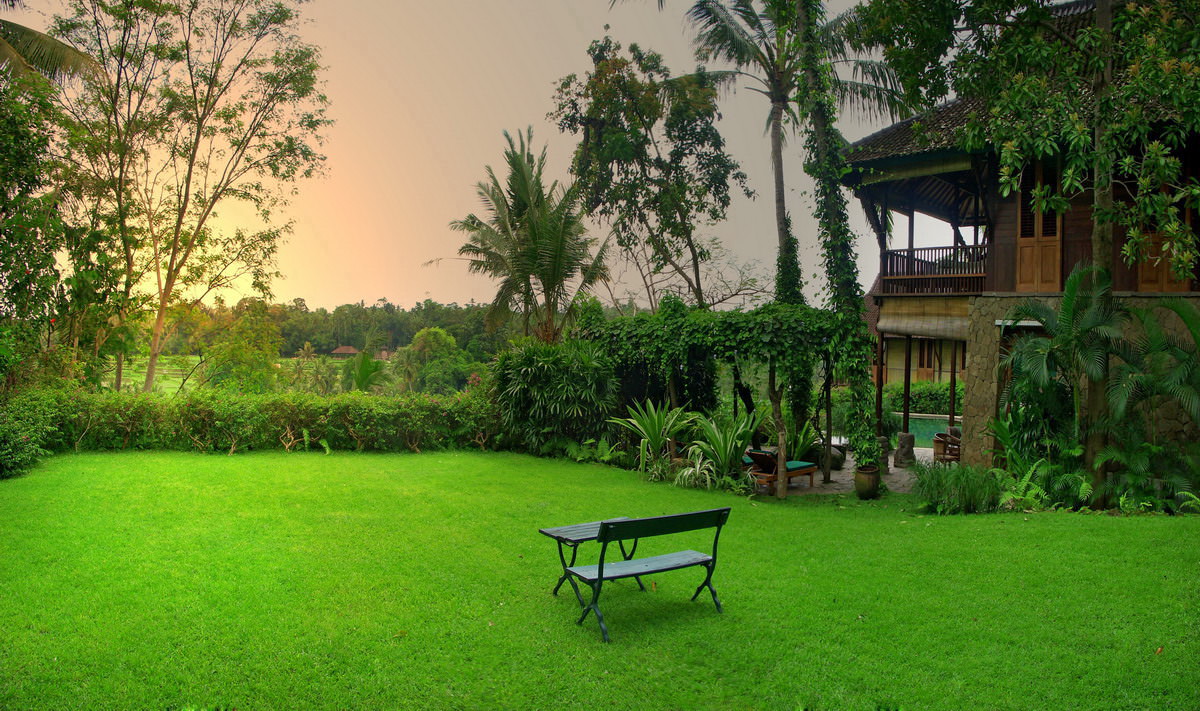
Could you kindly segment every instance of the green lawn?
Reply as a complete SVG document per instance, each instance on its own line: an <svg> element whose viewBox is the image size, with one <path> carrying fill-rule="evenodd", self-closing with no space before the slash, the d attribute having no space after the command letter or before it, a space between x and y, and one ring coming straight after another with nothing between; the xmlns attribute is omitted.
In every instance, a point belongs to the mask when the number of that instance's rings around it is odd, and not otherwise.
<svg viewBox="0 0 1200 711"><path fill-rule="evenodd" d="M1047 513L938 518L913 514L913 499L896 495L872 505L845 498L795 498L782 505L644 483L627 471L505 454L351 455L260 453L232 457L161 453L58 455L24 477L0 482L0 708L358 708L879 709L1200 709L1200 517L1121 517ZM687 601L703 572L695 568L656 576L644 594L629 580L607 587L602 603L614 642L604 646L593 619L578 628L572 594L549 595L559 570L553 544L536 529L617 515L652 515L732 505L715 580L726 612L718 616L709 600ZM640 553L703 545L703 538L680 536L673 543L645 542Z"/></svg>
<svg viewBox="0 0 1200 711"><path fill-rule="evenodd" d="M199 360L199 356L163 356L156 367L155 390L167 394L172 395L179 391L180 387L185 385L185 378L192 377L189 381L194 388L196 375L193 370ZM124 390L133 389L140 391L144 383L146 371L146 364L143 358L125 366L122 376ZM115 374L111 371L104 377L104 386L113 387Z"/></svg>

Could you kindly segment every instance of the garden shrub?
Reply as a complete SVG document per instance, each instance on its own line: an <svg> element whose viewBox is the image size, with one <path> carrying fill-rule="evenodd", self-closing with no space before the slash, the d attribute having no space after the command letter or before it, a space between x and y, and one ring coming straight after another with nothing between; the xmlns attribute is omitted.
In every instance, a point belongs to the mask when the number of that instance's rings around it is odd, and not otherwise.
<svg viewBox="0 0 1200 711"><path fill-rule="evenodd" d="M847 420L853 409L851 388L843 386L831 389L831 410L834 432L844 434L847 430ZM894 442L895 436L900 430L902 426L902 418L895 413L896 403L888 399L885 385L885 391L883 419L883 435ZM820 420L823 427L824 419L824 412L820 411Z"/></svg>
<svg viewBox="0 0 1200 711"><path fill-rule="evenodd" d="M176 401L159 395L144 393L80 393L71 401L78 406L70 419L71 441L62 443L61 447L94 450L151 449L176 447L180 432Z"/></svg>
<svg viewBox="0 0 1200 711"><path fill-rule="evenodd" d="M458 446L474 445L482 449L493 447L499 429L500 413L494 394L494 385L488 375L476 375L472 376L466 389L450 397L447 404L449 431L442 434L446 442L454 442Z"/></svg>
<svg viewBox="0 0 1200 711"><path fill-rule="evenodd" d="M226 451L231 455L240 449L265 448L270 447L273 439L263 403L265 396L248 395L236 392L202 389L190 393L177 407L179 430L199 451Z"/></svg>
<svg viewBox="0 0 1200 711"><path fill-rule="evenodd" d="M994 512L999 508L1002 494L1006 491L1011 478L1001 470L954 464L916 462L911 469L914 479L913 492L924 501L930 511L942 514Z"/></svg>
<svg viewBox="0 0 1200 711"><path fill-rule="evenodd" d="M603 435L608 428L606 421L615 406L617 388L612 362L595 343L579 341L569 341L559 344L528 342L500 355L494 365L495 387L503 433L510 445L543 454L565 450L568 442L580 442Z"/></svg>
<svg viewBox="0 0 1200 711"><path fill-rule="evenodd" d="M360 391L353 391L329 399L329 420L330 424L329 443L334 449L352 449L358 451L398 451L400 438L395 415L394 399L372 396Z"/></svg>
<svg viewBox="0 0 1200 711"><path fill-rule="evenodd" d="M0 404L0 478L8 478L28 469L43 455L48 452L43 447L55 430L54 419L58 413L54 405L56 399L35 391L16 396Z"/></svg>
<svg viewBox="0 0 1200 711"><path fill-rule="evenodd" d="M294 451L298 446L306 449L323 440L327 441L329 425L328 412L328 399L313 394L297 392L289 392L263 398L261 404L264 414L275 438L285 451Z"/></svg>

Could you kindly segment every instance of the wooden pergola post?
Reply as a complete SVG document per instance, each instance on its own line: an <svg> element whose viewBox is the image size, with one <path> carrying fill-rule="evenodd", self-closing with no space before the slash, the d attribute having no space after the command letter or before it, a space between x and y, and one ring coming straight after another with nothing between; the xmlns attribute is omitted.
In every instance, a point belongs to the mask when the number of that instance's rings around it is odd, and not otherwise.
<svg viewBox="0 0 1200 711"><path fill-rule="evenodd" d="M903 401L903 411L902 432L909 433L910 411L911 369L912 343L913 339L912 335L906 335L906 342L904 372Z"/></svg>
<svg viewBox="0 0 1200 711"><path fill-rule="evenodd" d="M879 333L877 341L877 353L875 407L876 431L876 436L883 436L883 393L885 366L885 343L883 334Z"/></svg>
<svg viewBox="0 0 1200 711"><path fill-rule="evenodd" d="M786 434L786 427L782 412L782 387L777 386L776 360L772 357L769 362L768 373L768 393L771 404L773 418L775 422L777 431L776 476L775 496L779 499L786 498L787 494L788 479L786 475L787 449Z"/></svg>
<svg viewBox="0 0 1200 711"><path fill-rule="evenodd" d="M831 398L833 377L832 366L832 359L828 351L825 356L825 369L824 398L826 426L825 431L825 455L822 463L823 477L823 484L832 482L831 473L832 447L832 409Z"/></svg>
<svg viewBox="0 0 1200 711"><path fill-rule="evenodd" d="M955 424L956 402L956 370L958 358L957 353L957 339L952 342L952 354L950 368L950 383L949 406L949 420L948 427L953 427Z"/></svg>

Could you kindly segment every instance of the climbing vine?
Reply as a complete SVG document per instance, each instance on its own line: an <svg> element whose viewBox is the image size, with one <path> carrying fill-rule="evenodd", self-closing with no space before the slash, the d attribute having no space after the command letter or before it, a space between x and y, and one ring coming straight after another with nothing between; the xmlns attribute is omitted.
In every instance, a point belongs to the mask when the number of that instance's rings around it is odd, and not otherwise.
<svg viewBox="0 0 1200 711"><path fill-rule="evenodd" d="M844 353L841 344L843 317L833 312L804 305L771 303L749 311L718 312L688 308L674 297L665 299L659 311L605 320L597 301L582 308L577 324L576 336L599 343L620 369L635 364L646 364L661 378L686 365L689 352L705 352L717 361L732 362L736 359L773 363L782 370L800 370L827 351L833 351L836 361Z"/></svg>
<svg viewBox="0 0 1200 711"><path fill-rule="evenodd" d="M840 182L848 169L842 151L846 143L834 124L836 117L832 72L818 35L823 18L822 4L816 0L797 0L801 75L797 100L806 119L804 126L808 159L804 168L816 183L816 214L829 291L826 303L836 318L833 340L841 345L833 361L836 376L850 384L855 415L850 420L848 439L859 463L870 464L883 456L871 425L870 370L872 359L872 341L864 319L863 293L858 281L854 235L849 226L846 199Z"/></svg>
<svg viewBox="0 0 1200 711"><path fill-rule="evenodd" d="M836 364L845 354L845 317L837 313L800 304L771 303L749 311L726 311L690 310L677 299L665 299L658 312L605 320L599 304L594 302L582 309L577 325L576 336L599 343L614 362L618 373L644 369L668 385L694 364L698 355L709 361L756 361L768 365L771 408L778 435L778 458L787 461L786 428L782 418L783 376L796 373L811 373L813 361L829 356ZM809 380L795 381L795 387L809 387Z"/></svg>

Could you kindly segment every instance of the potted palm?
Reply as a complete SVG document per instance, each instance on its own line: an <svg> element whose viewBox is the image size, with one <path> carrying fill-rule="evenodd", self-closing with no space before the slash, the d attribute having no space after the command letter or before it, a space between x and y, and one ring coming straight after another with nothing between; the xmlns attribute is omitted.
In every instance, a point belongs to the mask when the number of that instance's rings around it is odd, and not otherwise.
<svg viewBox="0 0 1200 711"><path fill-rule="evenodd" d="M854 478L856 495L861 499L873 499L878 497L880 486L880 471L879 462L884 456L884 452L871 426L871 417L853 417L848 424L848 439L854 455L856 467Z"/></svg>

